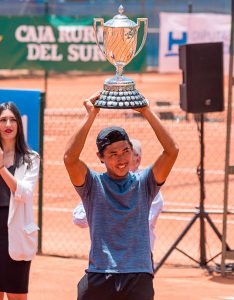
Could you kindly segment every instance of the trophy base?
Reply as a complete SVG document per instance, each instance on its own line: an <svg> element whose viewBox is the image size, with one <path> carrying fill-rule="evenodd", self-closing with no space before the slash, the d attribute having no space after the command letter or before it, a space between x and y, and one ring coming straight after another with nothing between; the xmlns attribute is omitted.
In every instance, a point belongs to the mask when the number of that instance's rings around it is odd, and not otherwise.
<svg viewBox="0 0 234 300"><path fill-rule="evenodd" d="M117 80L109 79L104 82L104 87L102 91L99 99L95 102L94 106L97 107L111 109L119 109L140 108L148 105L148 100L135 89L135 83L133 80L123 77L122 76L121 80Z"/></svg>

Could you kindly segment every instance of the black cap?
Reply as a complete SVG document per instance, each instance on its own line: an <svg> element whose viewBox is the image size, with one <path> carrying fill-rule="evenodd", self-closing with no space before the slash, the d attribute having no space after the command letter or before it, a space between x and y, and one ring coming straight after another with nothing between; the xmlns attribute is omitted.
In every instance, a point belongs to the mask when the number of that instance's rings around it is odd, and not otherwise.
<svg viewBox="0 0 234 300"><path fill-rule="evenodd" d="M104 149L109 145L115 142L127 140L125 141L128 141L130 145L131 143L128 136L128 135L124 129L120 127L114 126L106 128L105 128L101 130L97 137L96 142L99 153L103 153Z"/></svg>

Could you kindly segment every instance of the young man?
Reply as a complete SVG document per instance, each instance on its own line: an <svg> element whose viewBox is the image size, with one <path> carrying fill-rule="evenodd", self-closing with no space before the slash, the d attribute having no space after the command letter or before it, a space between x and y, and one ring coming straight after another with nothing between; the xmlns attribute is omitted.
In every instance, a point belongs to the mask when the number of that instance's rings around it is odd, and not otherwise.
<svg viewBox="0 0 234 300"><path fill-rule="evenodd" d="M159 191L158 193L152 202L149 213L149 228L150 238L151 252L153 253L155 241L156 240L155 231L156 222L162 210L163 206L163 197L161 192ZM130 139L132 146L133 153L132 154L132 158L129 169L133 172L140 172L139 168L141 161L142 154L140 141L136 139ZM81 228L88 228L88 223L87 218L84 207L82 202L81 202L74 208L72 216L74 224Z"/></svg>
<svg viewBox="0 0 234 300"><path fill-rule="evenodd" d="M153 300L154 296L153 283L153 269L151 259L148 219L149 211L151 203L169 174L178 155L178 147L164 127L158 117L154 115L149 106L133 109L140 113L150 124L157 138L155 142L159 141L163 147L163 151L151 166L138 173L129 172L130 165L132 158L132 145L127 134L123 128L117 127L104 128L98 135L96 142L98 150L97 154L101 162L105 164L106 173L97 173L88 168L80 158L88 133L99 111L93 104L100 96L99 91L84 102L87 113L80 126L70 139L67 145L64 157L64 162L72 182L80 196L84 205L90 229L91 247L89 258L89 265L85 275L78 284L78 300L118 300Z"/></svg>

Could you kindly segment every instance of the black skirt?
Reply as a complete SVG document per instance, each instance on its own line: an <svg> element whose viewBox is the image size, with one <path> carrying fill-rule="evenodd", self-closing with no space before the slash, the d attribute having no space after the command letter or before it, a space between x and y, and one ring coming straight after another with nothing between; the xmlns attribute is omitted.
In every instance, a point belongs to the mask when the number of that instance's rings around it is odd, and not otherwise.
<svg viewBox="0 0 234 300"><path fill-rule="evenodd" d="M23 294L28 293L29 274L30 270L31 261L16 261L12 259L9 255L8 250L8 229L7 224L9 209L9 207L0 207L0 292L12 293L15 294Z"/></svg>

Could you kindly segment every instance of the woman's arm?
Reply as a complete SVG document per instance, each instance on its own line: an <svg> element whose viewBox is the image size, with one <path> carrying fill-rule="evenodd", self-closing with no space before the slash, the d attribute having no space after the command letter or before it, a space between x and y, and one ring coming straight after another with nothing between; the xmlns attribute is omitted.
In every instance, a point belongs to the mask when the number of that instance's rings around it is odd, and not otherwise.
<svg viewBox="0 0 234 300"><path fill-rule="evenodd" d="M0 174L7 185L11 191L12 192L14 193L16 191L17 185L16 179L14 177L8 170L5 166L4 163L4 153L1 147L0 148Z"/></svg>
<svg viewBox="0 0 234 300"><path fill-rule="evenodd" d="M38 177L40 164L40 159L38 155L34 155L32 159L32 165L28 170L27 168L23 178L16 179L17 185L15 192L13 193L14 197L15 200L21 202L26 202L32 198L36 182Z"/></svg>
<svg viewBox="0 0 234 300"><path fill-rule="evenodd" d="M7 185L13 194L16 190L17 186L17 182L15 178L8 170L4 165L0 170L0 174Z"/></svg>

